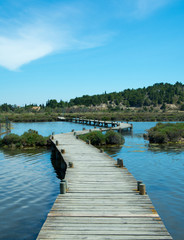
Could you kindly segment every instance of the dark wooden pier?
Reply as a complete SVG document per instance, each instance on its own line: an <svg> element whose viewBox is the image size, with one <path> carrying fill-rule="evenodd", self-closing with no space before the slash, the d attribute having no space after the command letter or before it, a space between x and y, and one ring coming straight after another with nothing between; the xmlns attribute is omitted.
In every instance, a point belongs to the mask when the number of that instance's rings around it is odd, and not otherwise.
<svg viewBox="0 0 184 240"><path fill-rule="evenodd" d="M145 192L145 185L135 179L128 170L124 167L122 159L118 159L117 162L102 151L89 144L87 144L81 140L77 139L77 134L82 134L83 131L56 135L52 136L53 150L57 152L56 156L62 160L68 167L66 173L65 179L61 181L60 188L61 194L59 194L37 238L38 240L55 239L73 240L77 239L98 240L142 239L146 240L150 239L172 239L152 203L149 197ZM89 130L84 130L85 133Z"/></svg>
<svg viewBox="0 0 184 240"><path fill-rule="evenodd" d="M124 129L130 128L130 129L132 128L132 124L127 124L115 121L110 121L94 120L90 119L76 118L69 118L59 117L57 118L61 121L71 122L75 123L88 125L102 127L107 128L112 127L112 128L116 127L120 128L120 126L121 124Z"/></svg>

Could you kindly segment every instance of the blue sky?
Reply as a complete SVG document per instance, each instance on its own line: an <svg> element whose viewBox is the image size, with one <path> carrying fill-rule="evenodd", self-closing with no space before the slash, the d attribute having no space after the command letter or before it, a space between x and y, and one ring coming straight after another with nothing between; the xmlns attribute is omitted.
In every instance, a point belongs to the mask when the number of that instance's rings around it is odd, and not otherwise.
<svg viewBox="0 0 184 240"><path fill-rule="evenodd" d="M122 91L128 88L136 88L149 86L161 82L167 82L173 84L177 81L184 83L184 0L178 0L28 0L0 0L0 85L1 89L0 104L7 103L21 105L33 103L41 104L50 99L62 100L67 101L78 96L100 94L105 92Z"/></svg>

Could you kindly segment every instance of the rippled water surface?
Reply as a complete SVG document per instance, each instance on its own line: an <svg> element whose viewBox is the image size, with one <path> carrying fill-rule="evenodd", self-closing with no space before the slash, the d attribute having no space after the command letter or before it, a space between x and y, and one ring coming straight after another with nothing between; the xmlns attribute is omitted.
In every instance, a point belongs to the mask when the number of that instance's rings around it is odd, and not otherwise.
<svg viewBox="0 0 184 240"><path fill-rule="evenodd" d="M26 239L31 240L35 239L59 191L59 180L56 175L54 168L51 161L51 155L50 151L45 149L35 150L1 150L0 151L0 239L17 240ZM156 124L154 123L133 123L134 128L132 133L125 134L125 145L121 148L106 149L106 152L115 158L120 157L124 159L124 163L130 172L134 175L137 180L142 180L146 185L148 193L156 209L163 220L168 230L172 235L175 240L180 240L184 239L184 209L184 150L172 147L168 149L150 148L147 141L142 138L142 134L148 129ZM52 123L15 123L12 132L20 134L30 129L38 130L41 135L48 136L53 132L58 133L71 131L71 129L80 130L85 126L70 123L54 122Z"/></svg>
<svg viewBox="0 0 184 240"><path fill-rule="evenodd" d="M184 148L177 148L171 145L169 148L151 147L148 146L148 142L142 138L142 134L148 129L155 125L155 123L133 123L134 128L133 133L125 136L125 145L121 148L111 149L107 149L108 154L115 158L123 158L124 164L137 180L142 180L146 185L146 189L157 211L161 217L169 231L175 240L184 240Z"/></svg>

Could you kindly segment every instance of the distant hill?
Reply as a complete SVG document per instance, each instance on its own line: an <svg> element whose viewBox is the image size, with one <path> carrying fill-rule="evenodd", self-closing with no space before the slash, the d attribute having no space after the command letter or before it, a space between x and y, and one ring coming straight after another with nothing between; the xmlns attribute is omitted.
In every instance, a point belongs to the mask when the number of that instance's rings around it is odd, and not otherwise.
<svg viewBox="0 0 184 240"><path fill-rule="evenodd" d="M58 113L63 112L85 112L89 111L91 112L104 110L113 111L134 109L138 111L140 110L147 111L153 111L153 108L155 111L176 110L180 110L184 111L184 84L177 82L174 85L166 83L158 83L148 87L147 88L129 89L119 92L105 93L91 96L87 95L73 99L72 98L69 102L65 102L61 100L58 102L54 99L48 100L45 105L43 104L39 106L36 104L25 105L24 107L20 107L16 105L12 105L5 103L0 106L0 113L6 112L19 113L31 112L35 113L54 112Z"/></svg>
<svg viewBox="0 0 184 240"><path fill-rule="evenodd" d="M118 106L123 108L123 107L144 107L151 106L155 107L159 105L162 105L164 109L164 104L172 104L179 105L184 103L184 86L182 83L176 82L174 85L166 83L161 83L155 84L146 88L131 89L127 89L123 91L116 93L118 92L107 93L96 95L91 96L87 95L80 97L76 97L75 99L71 99L68 104L69 107L75 106L79 106L83 105L87 107L92 106L96 106L104 104L108 105L112 107Z"/></svg>

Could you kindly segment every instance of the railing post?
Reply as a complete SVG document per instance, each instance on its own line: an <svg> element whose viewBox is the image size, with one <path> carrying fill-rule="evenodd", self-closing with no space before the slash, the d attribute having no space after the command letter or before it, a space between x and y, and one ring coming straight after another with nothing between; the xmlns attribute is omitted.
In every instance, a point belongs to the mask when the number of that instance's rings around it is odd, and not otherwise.
<svg viewBox="0 0 184 240"><path fill-rule="evenodd" d="M146 193L146 189L145 184L140 184L139 187L140 195L145 195Z"/></svg>
<svg viewBox="0 0 184 240"><path fill-rule="evenodd" d="M145 195L146 193L146 188L145 184L140 184L139 187L139 191L140 195Z"/></svg>
<svg viewBox="0 0 184 240"><path fill-rule="evenodd" d="M64 154L65 153L65 149L61 149L61 153Z"/></svg>
<svg viewBox="0 0 184 240"><path fill-rule="evenodd" d="M144 183L142 182L144 181L137 181L137 191L140 191L140 184Z"/></svg>
<svg viewBox="0 0 184 240"><path fill-rule="evenodd" d="M68 187L68 183L66 179L63 179L60 181L65 183L66 190L67 192Z"/></svg>
<svg viewBox="0 0 184 240"><path fill-rule="evenodd" d="M123 168L124 167L123 163L123 159L119 158L117 160L117 165L118 165Z"/></svg>
<svg viewBox="0 0 184 240"><path fill-rule="evenodd" d="M66 192L66 182L62 181L60 183L60 194L65 194Z"/></svg>
<svg viewBox="0 0 184 240"><path fill-rule="evenodd" d="M73 162L70 162L68 163L70 168L73 168L74 166Z"/></svg>

